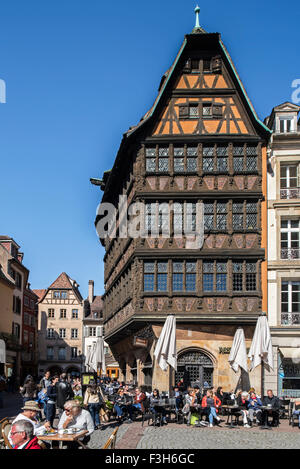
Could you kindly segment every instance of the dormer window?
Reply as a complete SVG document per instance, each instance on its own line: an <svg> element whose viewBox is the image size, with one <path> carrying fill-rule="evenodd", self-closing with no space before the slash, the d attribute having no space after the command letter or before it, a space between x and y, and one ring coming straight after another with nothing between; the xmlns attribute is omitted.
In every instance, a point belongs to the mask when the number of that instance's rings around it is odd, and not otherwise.
<svg viewBox="0 0 300 469"><path fill-rule="evenodd" d="M279 120L279 132L282 133L286 133L293 132L294 130L294 121L293 117L289 116L290 117L280 117Z"/></svg>

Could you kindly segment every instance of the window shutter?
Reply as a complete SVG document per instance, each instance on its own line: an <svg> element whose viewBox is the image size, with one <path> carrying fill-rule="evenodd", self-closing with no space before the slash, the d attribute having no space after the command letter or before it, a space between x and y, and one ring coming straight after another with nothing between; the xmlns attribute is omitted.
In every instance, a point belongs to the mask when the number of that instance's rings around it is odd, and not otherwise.
<svg viewBox="0 0 300 469"><path fill-rule="evenodd" d="M96 331L96 336L98 337L102 337L103 335L103 326L97 326Z"/></svg>
<svg viewBox="0 0 300 469"><path fill-rule="evenodd" d="M212 71L216 73L221 73L222 69L222 63L221 56L216 56L212 58Z"/></svg>
<svg viewBox="0 0 300 469"><path fill-rule="evenodd" d="M84 328L84 337L88 337L89 335L89 328L90 327L86 326Z"/></svg>
<svg viewBox="0 0 300 469"><path fill-rule="evenodd" d="M181 104L183 105L179 105L179 116L180 118L184 118L189 116L189 108L188 104Z"/></svg>
<svg viewBox="0 0 300 469"><path fill-rule="evenodd" d="M212 115L216 117L222 117L223 113L223 106L219 104L213 104L212 109Z"/></svg>

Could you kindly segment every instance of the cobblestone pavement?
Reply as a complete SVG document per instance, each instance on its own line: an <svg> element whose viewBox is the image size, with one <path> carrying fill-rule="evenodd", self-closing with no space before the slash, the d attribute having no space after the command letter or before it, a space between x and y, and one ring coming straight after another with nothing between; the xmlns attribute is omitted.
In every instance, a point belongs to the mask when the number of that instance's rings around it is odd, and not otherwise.
<svg viewBox="0 0 300 469"><path fill-rule="evenodd" d="M137 446L137 449L245 449L298 449L300 446L300 432L298 428L287 428L283 430L261 430L257 427L249 429L240 428L236 429L220 428L197 428L182 426L176 426L170 425L166 427L147 427Z"/></svg>
<svg viewBox="0 0 300 469"><path fill-rule="evenodd" d="M116 427L116 424L112 422L111 424L108 424L102 427L103 429L96 430L92 433L91 438L87 446L92 449L100 449L105 443ZM119 428L117 436L117 441L121 440L124 435L128 430L130 425L124 424L119 427Z"/></svg>

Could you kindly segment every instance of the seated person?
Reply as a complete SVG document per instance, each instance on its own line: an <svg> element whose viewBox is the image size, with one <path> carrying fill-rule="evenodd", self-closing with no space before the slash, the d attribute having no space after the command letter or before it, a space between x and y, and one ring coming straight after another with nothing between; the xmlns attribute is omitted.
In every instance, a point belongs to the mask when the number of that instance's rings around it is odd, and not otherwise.
<svg viewBox="0 0 300 469"><path fill-rule="evenodd" d="M185 395L184 400L184 405L182 410L183 414L187 416L187 423L188 427L190 425L191 415L191 408L196 406L196 394L194 389L189 387L188 394Z"/></svg>
<svg viewBox="0 0 300 469"><path fill-rule="evenodd" d="M51 428L50 422L46 421L44 424L38 421L36 417L40 410L40 409L36 401L27 401L22 409L23 411L13 420L12 425L16 423L17 421L22 420L26 420L32 424L34 429L32 434L36 435L43 434L45 430L50 430ZM13 444L9 432L8 438L11 444Z"/></svg>
<svg viewBox="0 0 300 469"><path fill-rule="evenodd" d="M219 398L215 395L214 395L212 390L207 390L205 395L202 400L202 408L206 409L208 414L209 422L209 426L213 428L213 424L214 418L220 423L220 419L217 415L218 409L221 405L221 402Z"/></svg>
<svg viewBox="0 0 300 469"><path fill-rule="evenodd" d="M279 415L280 403L278 397L274 396L273 391L269 389L267 392L267 396L263 398L262 402L264 406L271 407L268 409L263 409L262 413L262 417L263 425L265 426L269 425L268 422L268 416L272 414L272 421L270 425L273 426L278 426L279 424Z"/></svg>
<svg viewBox="0 0 300 469"><path fill-rule="evenodd" d="M298 426L300 430L300 401L295 401L294 403L294 407L293 414L294 416L298 416Z"/></svg>
<svg viewBox="0 0 300 469"><path fill-rule="evenodd" d="M158 389L154 389L151 395L150 396L150 408L155 415L156 418L158 413L162 415L162 422L166 424L167 424L166 416L166 412L165 408L159 405L160 398Z"/></svg>
<svg viewBox="0 0 300 469"><path fill-rule="evenodd" d="M88 433L80 440L85 444L90 440L90 436L94 431L94 424L90 413L86 410L81 408L80 403L76 400L68 400L64 405L64 411L59 421L58 426L58 430L62 430L76 428L77 432L78 431L88 430ZM74 446L78 447L78 445L75 441L76 445Z"/></svg>
<svg viewBox="0 0 300 469"><path fill-rule="evenodd" d="M146 396L142 391L141 393L141 389L137 387L135 390L134 400L133 407L134 407L142 412L144 412L144 408L143 401L145 401L146 397Z"/></svg>
<svg viewBox="0 0 300 469"><path fill-rule="evenodd" d="M250 428L250 426L248 422L248 417L249 413L248 409L249 403L249 396L248 392L244 391L240 393L239 392L237 399L237 404L240 408L240 413L242 414L244 427L246 428Z"/></svg>
<svg viewBox="0 0 300 469"><path fill-rule="evenodd" d="M20 420L13 424L10 432L10 436L12 443L13 449L42 449L40 445L38 444L38 440L36 436L34 436L34 428L33 424L26 419Z"/></svg>
<svg viewBox="0 0 300 469"><path fill-rule="evenodd" d="M200 389L198 385L195 385L194 388L195 392L196 404L201 405L202 401L202 397Z"/></svg>
<svg viewBox="0 0 300 469"><path fill-rule="evenodd" d="M114 408L117 414L117 418L118 422L121 422L124 414L124 412L128 412L129 416L127 423L132 423L132 418L133 408L131 404L128 400L128 393L126 396L124 389L120 388L115 399L114 404Z"/></svg>
<svg viewBox="0 0 300 469"><path fill-rule="evenodd" d="M262 404L261 399L257 396L255 392L251 392L249 401L248 406L249 418L252 425L254 418L254 414L256 414L256 418L259 423L261 423L262 410L261 408Z"/></svg>

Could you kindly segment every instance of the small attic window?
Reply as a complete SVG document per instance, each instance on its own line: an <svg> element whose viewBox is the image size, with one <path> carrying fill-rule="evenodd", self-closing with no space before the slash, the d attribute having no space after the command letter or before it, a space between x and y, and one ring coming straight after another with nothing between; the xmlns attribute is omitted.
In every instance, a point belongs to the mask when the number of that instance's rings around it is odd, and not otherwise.
<svg viewBox="0 0 300 469"><path fill-rule="evenodd" d="M193 70L197 70L197 72L200 68L200 64L199 66L200 62L199 59L192 59L191 62L191 69Z"/></svg>
<svg viewBox="0 0 300 469"><path fill-rule="evenodd" d="M211 60L207 59L204 59L203 62L203 71L206 72L211 72Z"/></svg>

